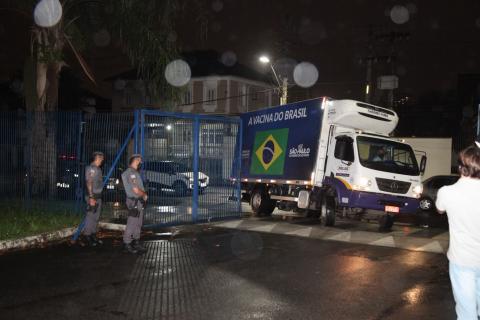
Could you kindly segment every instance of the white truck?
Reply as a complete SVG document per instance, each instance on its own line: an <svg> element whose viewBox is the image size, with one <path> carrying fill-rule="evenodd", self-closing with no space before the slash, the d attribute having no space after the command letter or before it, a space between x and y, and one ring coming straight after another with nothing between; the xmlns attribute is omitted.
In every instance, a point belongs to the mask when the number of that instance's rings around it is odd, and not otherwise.
<svg viewBox="0 0 480 320"><path fill-rule="evenodd" d="M425 169L426 157L422 157L419 165L410 146L388 136L398 124L398 116L394 111L365 103L351 100L336 100L324 97L246 113L241 116L243 124L241 166L242 200L249 201L254 215L269 215L276 209L295 212L285 215L318 215L323 225L334 226L337 214L347 215L372 214L378 217L381 231L391 229L396 213L414 213L418 207L418 200L422 192L421 174Z"/></svg>

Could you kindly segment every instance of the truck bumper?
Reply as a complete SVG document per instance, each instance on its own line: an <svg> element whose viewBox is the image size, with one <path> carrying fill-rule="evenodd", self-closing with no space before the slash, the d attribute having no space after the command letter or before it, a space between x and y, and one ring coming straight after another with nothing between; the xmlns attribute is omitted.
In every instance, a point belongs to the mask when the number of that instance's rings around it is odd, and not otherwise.
<svg viewBox="0 0 480 320"><path fill-rule="evenodd" d="M347 193L339 196L339 205L342 206L354 208L360 208L383 211L385 210L385 206L395 206L400 208L399 213L415 213L419 206L419 200L414 198L384 194L350 190Z"/></svg>

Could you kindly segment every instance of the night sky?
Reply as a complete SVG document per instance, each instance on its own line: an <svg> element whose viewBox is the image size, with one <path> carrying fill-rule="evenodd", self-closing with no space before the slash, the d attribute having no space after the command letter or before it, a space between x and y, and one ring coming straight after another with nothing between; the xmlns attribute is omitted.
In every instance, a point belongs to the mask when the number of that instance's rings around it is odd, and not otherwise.
<svg viewBox="0 0 480 320"><path fill-rule="evenodd" d="M456 88L458 75L464 73L480 73L480 64L478 60L480 52L480 2L471 0L453 1L386 1L348 0L326 1L302 0L290 1L256 0L215 0L204 2L208 17L208 27L203 29L195 22L195 12L188 12L181 21L176 36L182 50L215 49L221 53L233 52L241 63L266 71L257 61L259 54L268 54L276 60L288 58L298 62L309 61L317 67L319 74L318 83L309 91L313 94L362 99L366 74L365 56L396 56L393 65L383 61L374 64L374 80L378 75L396 73L400 78L400 87L396 92L396 97L408 96L416 97L431 91L446 92ZM0 50L0 81L11 79L12 75L20 70L28 48L29 38L29 20L25 17L15 17L1 10L0 41L4 44ZM99 80L129 69L128 60L112 45L105 48L90 48L84 54ZM390 17L390 11L394 5L402 5L409 9L408 21L402 24L395 24ZM391 32L409 34L408 39L398 40L392 46L390 42L380 40L377 36ZM105 83L93 90L108 97L109 85ZM369 30L374 33L369 39Z"/></svg>

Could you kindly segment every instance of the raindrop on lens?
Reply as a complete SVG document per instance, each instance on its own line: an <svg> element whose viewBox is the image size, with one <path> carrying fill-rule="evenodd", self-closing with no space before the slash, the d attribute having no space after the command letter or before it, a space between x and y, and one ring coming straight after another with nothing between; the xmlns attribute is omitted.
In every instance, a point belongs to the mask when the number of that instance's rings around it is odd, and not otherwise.
<svg viewBox="0 0 480 320"><path fill-rule="evenodd" d="M126 81L122 79L117 79L116 81L115 79L114 86L115 90L118 90L119 91L124 89L126 85Z"/></svg>
<svg viewBox="0 0 480 320"><path fill-rule="evenodd" d="M191 75L191 70L187 62L180 59L178 59L171 62L166 66L165 73L165 77L168 83L176 87L180 87L186 85L190 81Z"/></svg>
<svg viewBox="0 0 480 320"><path fill-rule="evenodd" d="M477 28L480 28L480 17L476 19L475 24Z"/></svg>
<svg viewBox="0 0 480 320"><path fill-rule="evenodd" d="M175 31L171 31L168 35L167 40L171 42L175 42L177 39L177 33Z"/></svg>
<svg viewBox="0 0 480 320"><path fill-rule="evenodd" d="M243 260L253 260L259 258L263 250L263 241L260 235L256 233L237 232L239 233L234 234L231 240L231 248L233 255Z"/></svg>
<svg viewBox="0 0 480 320"><path fill-rule="evenodd" d="M406 6L407 9L411 15L416 14L418 11L417 6L413 3L408 3Z"/></svg>
<svg viewBox="0 0 480 320"><path fill-rule="evenodd" d="M304 88L307 88L312 86L317 82L318 78L318 71L316 67L311 63L307 62L301 62L295 67L293 75L294 75L294 80L297 85Z"/></svg>
<svg viewBox="0 0 480 320"><path fill-rule="evenodd" d="M226 66L231 67L236 64L237 60L237 57L235 53L231 51L227 51L223 53L221 57L221 62Z"/></svg>
<svg viewBox="0 0 480 320"><path fill-rule="evenodd" d="M403 24L409 21L410 15L410 14L408 10L405 6L400 5L396 5L391 9L390 13L390 17L393 22L397 24Z"/></svg>
<svg viewBox="0 0 480 320"><path fill-rule="evenodd" d="M223 8L223 2L219 0L215 0L214 2L213 0L211 7L212 5L212 10L216 12L220 12Z"/></svg>
<svg viewBox="0 0 480 320"><path fill-rule="evenodd" d="M109 45L111 39L110 34L106 29L102 29L94 34L93 39L94 43L99 47L105 47Z"/></svg>
<svg viewBox="0 0 480 320"><path fill-rule="evenodd" d="M218 22L213 22L212 25L212 31L215 32L220 32L222 28L221 24Z"/></svg>
<svg viewBox="0 0 480 320"><path fill-rule="evenodd" d="M36 6L34 10L34 20L37 25L41 27L46 27L46 28L55 26L60 20L62 16L63 10L61 4L58 0L41 0Z"/></svg>
<svg viewBox="0 0 480 320"><path fill-rule="evenodd" d="M397 73L399 76L403 76L406 75L407 72L405 67L401 65L397 67Z"/></svg>

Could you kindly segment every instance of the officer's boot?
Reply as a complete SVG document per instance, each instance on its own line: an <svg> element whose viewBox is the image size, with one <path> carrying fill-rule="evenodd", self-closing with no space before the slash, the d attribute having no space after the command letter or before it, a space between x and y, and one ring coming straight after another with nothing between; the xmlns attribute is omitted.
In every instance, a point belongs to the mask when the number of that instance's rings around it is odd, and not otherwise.
<svg viewBox="0 0 480 320"><path fill-rule="evenodd" d="M132 245L133 243L133 246L138 252L143 253L147 251L146 247L145 247L141 244L139 240L133 240Z"/></svg>
<svg viewBox="0 0 480 320"><path fill-rule="evenodd" d="M96 247L97 245L97 241L95 241L95 236L93 235L88 235L90 236L86 236L86 239L88 246L92 247Z"/></svg>
<svg viewBox="0 0 480 320"><path fill-rule="evenodd" d="M92 235L91 236L92 240L97 244L95 245L103 245L103 241L97 238L95 234L94 234Z"/></svg>
<svg viewBox="0 0 480 320"><path fill-rule="evenodd" d="M131 243L126 244L125 242L124 247L124 251L132 254L136 254L138 253L138 249L137 251L132 244L133 243Z"/></svg>

